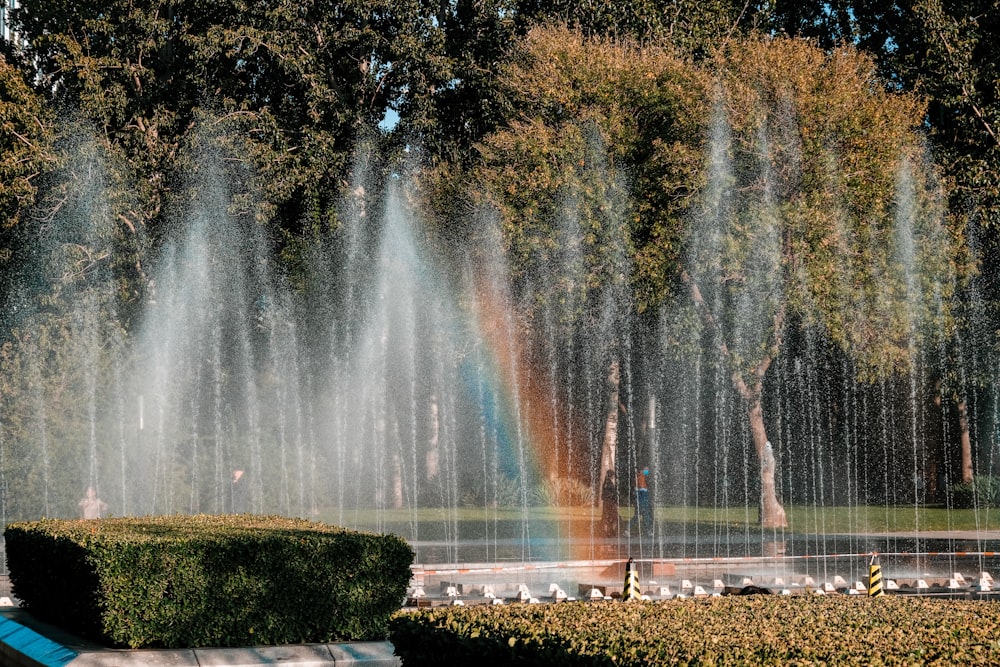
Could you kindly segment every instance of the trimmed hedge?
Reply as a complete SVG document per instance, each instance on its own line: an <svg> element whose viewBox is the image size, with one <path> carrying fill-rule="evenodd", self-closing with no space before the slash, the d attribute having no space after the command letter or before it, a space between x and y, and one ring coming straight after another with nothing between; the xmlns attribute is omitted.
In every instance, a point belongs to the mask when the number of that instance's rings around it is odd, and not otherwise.
<svg viewBox="0 0 1000 667"><path fill-rule="evenodd" d="M406 667L461 665L631 666L670 665L1000 665L1000 606L993 602L935 599L913 596L802 596L730 596L700 600L693 599L658 602L601 603L575 602L554 604L432 608L428 610L398 612L390 623L390 639Z"/></svg>
<svg viewBox="0 0 1000 667"><path fill-rule="evenodd" d="M410 578L413 550L399 537L358 532L303 520L245 515L201 515L87 520L47 520L10 524L5 531L8 566L13 593L36 618L111 646L136 648L269 645L386 638L388 618L401 607Z"/></svg>

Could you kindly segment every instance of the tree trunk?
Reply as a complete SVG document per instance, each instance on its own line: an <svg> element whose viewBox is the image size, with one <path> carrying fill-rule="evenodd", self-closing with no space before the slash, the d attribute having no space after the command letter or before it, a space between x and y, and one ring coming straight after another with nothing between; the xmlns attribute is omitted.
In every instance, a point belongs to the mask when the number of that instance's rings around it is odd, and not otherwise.
<svg viewBox="0 0 1000 667"><path fill-rule="evenodd" d="M401 509L404 503L402 461L399 421L397 416L393 416L391 424L385 434L386 449L391 447L392 451L389 455L390 489L389 487L387 501L392 508Z"/></svg>
<svg viewBox="0 0 1000 667"><path fill-rule="evenodd" d="M959 421L960 440L961 450L961 481L965 484L971 484L973 481L973 466L971 440L968 415L967 402L962 398L956 398Z"/></svg>
<svg viewBox="0 0 1000 667"><path fill-rule="evenodd" d="M609 399L601 458L600 477L598 481L598 490L603 489L605 480L609 474L615 475L617 451L617 429L618 423L620 374L618 361L614 360L610 365L608 379ZM603 494L599 494L602 511L604 502Z"/></svg>
<svg viewBox="0 0 1000 667"><path fill-rule="evenodd" d="M439 474L440 458L439 445L439 408L436 395L432 395L430 406L430 433L428 441L428 448L425 461L427 479L431 479L435 477Z"/></svg>
<svg viewBox="0 0 1000 667"><path fill-rule="evenodd" d="M763 528L784 528L788 526L785 512L777 497L775 480L776 464L772 446L767 437L764 423L761 399L758 391L756 398L751 400L748 413L754 446L760 462L761 494L761 524Z"/></svg>
<svg viewBox="0 0 1000 667"><path fill-rule="evenodd" d="M768 352L764 353L752 373L752 388L738 369L733 372L732 379L735 388L749 405L748 412L752 438L760 465L761 496L760 505L762 528L784 528L788 526L785 512L777 497L775 480L776 464L772 446L767 437L763 416L762 399L763 380L770 365L780 350L785 305L783 302L774 313L773 338ZM725 359L730 360L731 355L713 313L704 300L697 284L685 270L680 277L688 286L694 302L706 324L718 335L720 352Z"/></svg>
<svg viewBox="0 0 1000 667"><path fill-rule="evenodd" d="M655 395L650 395L648 399L647 408L647 415L644 423L646 451L648 456L654 456L657 450L656 419L657 402Z"/></svg>
<svg viewBox="0 0 1000 667"><path fill-rule="evenodd" d="M392 507L396 509L401 509L404 504L401 458L398 452L394 452L391 457L392 477Z"/></svg>

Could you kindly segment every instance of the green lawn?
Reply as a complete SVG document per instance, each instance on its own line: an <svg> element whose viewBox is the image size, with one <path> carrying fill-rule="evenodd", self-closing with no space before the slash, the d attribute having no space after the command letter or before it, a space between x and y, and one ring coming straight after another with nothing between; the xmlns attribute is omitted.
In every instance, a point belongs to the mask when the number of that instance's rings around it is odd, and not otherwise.
<svg viewBox="0 0 1000 667"><path fill-rule="evenodd" d="M789 527L784 533L810 534L855 533L911 533L915 531L1000 531L1000 509L979 509L947 510L943 508L904 506L896 507L874 506L835 507L785 506ZM518 523L524 520L533 522L570 521L586 522L600 521L599 511L586 507L557 508L553 507L493 508L458 507L453 509L423 508L412 510L382 510L366 509L345 511L342 516L345 524L372 529L384 526L417 523ZM662 524L699 524L704 526L727 524L732 528L757 525L757 508L732 507L728 508L661 506L655 509L656 520ZM330 512L321 517L326 522L337 523L340 515ZM624 519L632 516L632 509L624 506L620 511Z"/></svg>
<svg viewBox="0 0 1000 667"><path fill-rule="evenodd" d="M789 524L788 533L887 533L923 531L973 531L1000 530L1000 510L974 509L950 510L938 507L916 507L912 506L892 507L878 506L830 507L786 506L786 514ZM695 523L708 524L727 523L733 526L757 525L757 508L706 508L660 507L656 511L656 519L672 523Z"/></svg>

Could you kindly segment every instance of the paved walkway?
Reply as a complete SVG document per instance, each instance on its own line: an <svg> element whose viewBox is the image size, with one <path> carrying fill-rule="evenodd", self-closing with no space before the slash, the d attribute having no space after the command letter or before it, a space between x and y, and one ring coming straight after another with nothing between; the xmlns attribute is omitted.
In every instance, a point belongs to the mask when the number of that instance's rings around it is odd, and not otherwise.
<svg viewBox="0 0 1000 667"><path fill-rule="evenodd" d="M399 667L402 661L394 654L390 642L354 642L323 644L231 648L179 649L146 649L132 650L108 649L37 621L25 612L15 607L0 608L0 664L18 667L248 667L279 664L285 667Z"/></svg>

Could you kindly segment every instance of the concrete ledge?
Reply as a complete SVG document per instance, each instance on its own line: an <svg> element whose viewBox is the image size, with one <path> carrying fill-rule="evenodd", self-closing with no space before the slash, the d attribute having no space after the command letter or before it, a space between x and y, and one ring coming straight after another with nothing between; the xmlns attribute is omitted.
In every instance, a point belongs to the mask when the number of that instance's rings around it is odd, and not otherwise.
<svg viewBox="0 0 1000 667"><path fill-rule="evenodd" d="M79 654L77 658L66 665L66 667L138 667L142 666L157 667L198 667L199 663L193 650L121 650L109 649L98 651L86 651Z"/></svg>
<svg viewBox="0 0 1000 667"><path fill-rule="evenodd" d="M295 645L291 646L279 646L207 649L194 649L198 664L203 667L252 667L256 665L279 663L283 665L295 665L299 667L327 667L333 663L332 656L325 645Z"/></svg>
<svg viewBox="0 0 1000 667"><path fill-rule="evenodd" d="M402 665L401 659L394 655L394 648L390 642L349 642L327 645L337 666L363 665L367 667L398 667Z"/></svg>
<svg viewBox="0 0 1000 667"><path fill-rule="evenodd" d="M342 643L228 648L170 649L108 649L69 636L36 622L30 627L21 623L28 617L19 612L14 620L6 614L0 616L0 665L15 667L251 667L278 664L288 667L401 667L401 659L394 654L391 642L346 642Z"/></svg>

